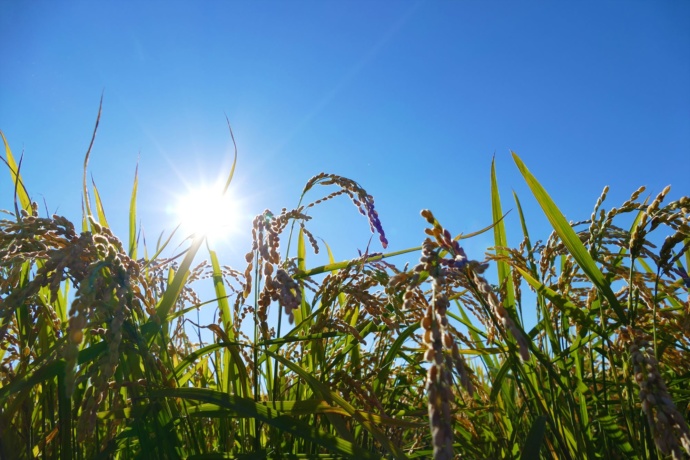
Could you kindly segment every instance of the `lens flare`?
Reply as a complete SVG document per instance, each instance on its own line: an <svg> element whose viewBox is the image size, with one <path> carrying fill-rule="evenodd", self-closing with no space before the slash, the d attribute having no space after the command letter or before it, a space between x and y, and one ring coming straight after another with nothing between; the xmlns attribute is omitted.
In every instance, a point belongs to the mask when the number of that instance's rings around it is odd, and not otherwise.
<svg viewBox="0 0 690 460"><path fill-rule="evenodd" d="M221 240L237 232L242 214L239 202L229 189L224 195L220 186L202 186L191 190L178 199L175 211L181 225L181 229L184 235L203 235L212 240Z"/></svg>

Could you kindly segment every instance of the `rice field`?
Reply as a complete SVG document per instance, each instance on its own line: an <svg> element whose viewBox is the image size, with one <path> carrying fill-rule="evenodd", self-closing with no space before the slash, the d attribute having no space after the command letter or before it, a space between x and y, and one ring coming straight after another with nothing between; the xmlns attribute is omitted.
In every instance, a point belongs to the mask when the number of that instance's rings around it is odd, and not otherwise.
<svg viewBox="0 0 690 460"><path fill-rule="evenodd" d="M428 225L416 248L361 255L314 268L308 264L310 251L331 251L309 231L310 209L342 196L354 203L352 218L365 219L385 249L388 243L372 197L355 180L323 172L306 182L297 208L262 213L253 220L252 239L243 266L229 267L196 235L180 253L166 257L167 241L152 249L141 246L137 236L136 180L132 189L128 236L111 233L97 189L86 183L88 152L84 169L84 213L81 222L41 214L21 176L20 167L3 135L6 178L13 185L15 205L0 222L0 459L317 459L344 458L367 459L681 459L690 456L690 276L690 197L668 201L669 188L659 191L636 190L624 203L608 206L606 188L588 216L570 223L516 153L512 160L553 228L549 235L531 235L517 195L511 198L523 231L509 239L522 243L509 248L494 164L489 165L493 222L481 232L493 233L495 245L484 254L465 254L462 241L475 235L456 235L426 209L419 215ZM413 252L420 257L414 267L396 267L390 257ZM203 299L191 286L198 281L212 286L214 296ZM537 311L536 325L526 327L522 310ZM199 308L218 320L204 325L196 320ZM213 343L201 342L201 334L211 331Z"/></svg>

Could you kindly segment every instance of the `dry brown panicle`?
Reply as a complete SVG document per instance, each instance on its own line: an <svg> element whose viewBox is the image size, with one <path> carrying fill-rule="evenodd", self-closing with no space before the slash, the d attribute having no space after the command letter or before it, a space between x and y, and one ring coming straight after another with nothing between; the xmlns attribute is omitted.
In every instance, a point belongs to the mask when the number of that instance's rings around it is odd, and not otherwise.
<svg viewBox="0 0 690 460"><path fill-rule="evenodd" d="M387 308L389 300L385 293L380 290L380 280L375 276L379 269L368 261L369 254L365 254L352 260L344 267L327 275L316 291L315 298L319 298L321 305L329 308L340 322L347 323L355 308L367 314L360 316L359 322L371 320L377 324L385 323L389 331L398 331L398 323L392 320ZM339 298L342 294L344 303L340 305Z"/></svg>
<svg viewBox="0 0 690 460"><path fill-rule="evenodd" d="M91 384L82 403L82 409L78 427L79 439L83 440L90 436L96 425L96 413L108 390L109 383L114 374L120 360L120 347L123 337L123 325L127 317L131 315L133 310L142 315L143 311L138 298L132 295L131 286L140 282L141 274L139 265L125 254L120 241L106 228L92 221L93 234L83 233L82 237L88 239L90 235L97 252L97 257L92 258L84 277L78 281L78 289L70 310L70 319L68 329L69 340L65 353L67 360L67 392L71 391L75 368L76 351L84 335L86 325L104 323L108 326L105 330L105 339L108 351L89 367L86 375L81 375L80 379L90 378Z"/></svg>
<svg viewBox="0 0 690 460"><path fill-rule="evenodd" d="M671 455L674 460L679 460L687 457L682 453L690 454L690 428L668 393L667 387L659 371L659 364L654 356L653 348L650 343L650 338L640 330L621 328L620 339L626 344L632 365L633 377L639 388L639 396L642 410L646 416L658 449L665 455Z"/></svg>
<svg viewBox="0 0 690 460"><path fill-rule="evenodd" d="M425 230L429 238L425 238L419 263L414 267L409 275L398 274L389 281L397 287L404 283L408 283L404 296L405 308L409 309L422 306L426 307L421 322L423 331L422 340L425 350L424 359L430 363L427 373L426 385L430 426L432 436L433 454L435 459L450 459L454 457L453 444L453 430L451 418L451 407L453 400L452 387L453 383L452 370L456 369L461 383L470 394L475 392L466 364L459 351L446 314L449 306L449 291L455 278L466 276L473 266L481 272L485 265L468 260L463 249L447 230L441 226L430 211L424 210L422 215L432 227ZM431 279L431 297L430 301L419 302L414 290L426 279Z"/></svg>
<svg viewBox="0 0 690 460"><path fill-rule="evenodd" d="M529 349L529 345L524 335L517 326L505 308L500 302L490 285L485 278L472 272L469 276L479 292L486 301L499 325L505 332L509 332L511 336L515 339L520 357L524 361L528 361L530 356Z"/></svg>
<svg viewBox="0 0 690 460"><path fill-rule="evenodd" d="M294 320L294 310L300 306L302 299L301 287L288 272L288 269L295 270L295 266L287 262L281 264L280 253L280 235L286 228L290 221L300 221L300 225L311 218L302 212L302 208L289 211L283 209L280 214L276 216L267 209L254 219L252 229L252 247L245 257L247 264L244 274L243 297L247 298L251 292L254 271L256 266L256 271L263 277L263 287L257 300L257 312L263 337L268 340L270 335L267 323L268 311L271 302L276 301L284 308L291 324ZM305 233L317 252L318 247L314 238L307 230Z"/></svg>
<svg viewBox="0 0 690 460"><path fill-rule="evenodd" d="M58 317L52 309L60 288L67 279L77 288L68 313L67 339L59 352L66 362L65 386L67 394L71 395L75 384L90 381L81 401L75 401L81 406L77 432L80 440L86 439L93 433L97 411L104 398L119 362L124 323L133 313L144 318L144 308L141 290L146 283L139 263L129 258L124 251L121 243L110 231L91 219L90 225L93 231L77 235L72 224L62 217L45 218L24 214L15 222L0 222L0 264L9 267L18 266L17 261L26 261L36 267L34 277L25 282L11 276L3 278L1 290L8 293L4 300L5 305L25 305L33 316L47 312L52 321ZM80 345L85 340L103 340L107 345L106 350L91 363L77 368L76 361ZM48 305L37 298L38 290L48 287L52 296ZM5 308L0 315L12 314L15 308ZM4 334L8 323L4 322L0 335ZM64 325L54 324L62 332Z"/></svg>
<svg viewBox="0 0 690 460"><path fill-rule="evenodd" d="M441 226L430 211L426 210L421 213L434 228L427 229L427 233L435 238L435 243L438 248L448 252L450 258L442 258L438 260L439 266L447 269L445 276L452 278L459 279L459 283L468 287L476 292L479 301L485 303L493 315L493 322L496 328L503 331L503 337L507 331L515 339L521 359L525 361L529 359L529 347L526 339L498 298L492 287L482 275L488 264L468 259L464 251L457 241L451 238L450 232ZM422 261L425 257L423 245ZM430 272L430 276L435 276Z"/></svg>
<svg viewBox="0 0 690 460"><path fill-rule="evenodd" d="M667 236L660 250L657 263L662 273L668 273L672 268L675 262L681 258L690 247L690 228L681 228L669 236ZM683 243L674 256L673 252L673 248L682 243Z"/></svg>
<svg viewBox="0 0 690 460"><path fill-rule="evenodd" d="M652 202L642 213L640 219L631 236L629 244L630 255L631 259L638 257L641 248L645 240L646 235L661 223L660 217L657 213L662 202L670 190L670 186L666 186L655 198ZM647 224L651 222L650 229L646 228Z"/></svg>
<svg viewBox="0 0 690 460"><path fill-rule="evenodd" d="M350 287L357 284L357 281L361 279L361 267L357 260L353 260L346 266L339 270L328 273L316 291L316 297L320 299L321 304L325 306L331 306L335 304L337 298L343 291L346 287ZM341 309L342 314L345 314L345 310Z"/></svg>
<svg viewBox="0 0 690 460"><path fill-rule="evenodd" d="M366 379L355 379L347 372L340 370L334 373L332 381L332 386L336 387L341 391L343 396L349 401L353 400L352 395L361 402L361 407L367 411L371 411L375 407L380 415L387 415L385 410L381 402L377 397L373 389Z"/></svg>
<svg viewBox="0 0 690 460"><path fill-rule="evenodd" d="M601 206L606 198L610 186L606 185L603 190L596 202L590 218L589 233L589 239L588 244L591 253L595 253L596 242L596 238L600 231L600 225L605 221L605 217L604 210L601 210L600 220L597 219L597 215Z"/></svg>
<svg viewBox="0 0 690 460"><path fill-rule="evenodd" d="M545 245L541 248L539 260L539 267L541 280L546 281L549 276L555 276L555 271L553 268L553 261L560 252L560 240L556 232L554 230L549 236Z"/></svg>
<svg viewBox="0 0 690 460"><path fill-rule="evenodd" d="M438 281L441 276L437 276L432 279L433 289L433 295L432 300L422 321L423 332L423 342L426 348L424 359L431 363L427 373L426 386L428 398L428 408L434 455L436 460L453 458L453 432L451 420L452 382L452 375L447 361L444 356L444 349L452 348L454 341L452 336L444 330L448 322L445 314L448 306L448 300L442 292L442 281Z"/></svg>

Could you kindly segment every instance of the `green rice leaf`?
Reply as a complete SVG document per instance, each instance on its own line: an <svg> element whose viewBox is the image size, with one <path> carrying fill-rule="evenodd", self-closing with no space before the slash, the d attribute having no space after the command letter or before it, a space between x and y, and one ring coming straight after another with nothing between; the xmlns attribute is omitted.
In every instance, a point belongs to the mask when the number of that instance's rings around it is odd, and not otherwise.
<svg viewBox="0 0 690 460"><path fill-rule="evenodd" d="M402 331L390 347L384 358L379 365L379 372L374 382L374 391L378 394L385 385L387 381L394 361L398 356L398 354L404 344L420 327L420 323L416 322Z"/></svg>
<svg viewBox="0 0 690 460"><path fill-rule="evenodd" d="M26 212L31 213L31 201L28 195L28 193L22 178L20 174L19 167L12 153L9 145L2 131L0 129L0 137L2 137L5 150L6 162L9 169L15 192L21 206Z"/></svg>
<svg viewBox="0 0 690 460"><path fill-rule="evenodd" d="M191 265L198 251L205 239L205 236L196 236L193 240L191 246L187 251L179 267L172 280L168 285L163 297L157 307L157 313L161 321L166 321L184 286L189 275Z"/></svg>
<svg viewBox="0 0 690 460"><path fill-rule="evenodd" d="M135 173L131 196L130 196L129 219L129 239L128 254L130 258L135 259L137 258L137 231L136 229L137 205L138 175L138 163L135 169Z"/></svg>
<svg viewBox="0 0 690 460"><path fill-rule="evenodd" d="M305 237L303 229L300 227L297 240L297 258L298 272L301 273L306 271L306 254ZM301 324L310 315L309 306L303 297L303 300L299 309L295 309L294 314L295 324ZM312 325L309 323L305 323L303 327L307 328Z"/></svg>
<svg viewBox="0 0 690 460"><path fill-rule="evenodd" d="M324 432L287 414L283 414L269 406L269 404L257 402L251 399L203 388L168 388L157 390L153 390L148 394L153 398L181 398L188 401L193 400L207 402L236 412L242 416L258 420L268 425L319 445L331 451L350 457L366 459L380 458L377 455L329 433Z"/></svg>
<svg viewBox="0 0 690 460"><path fill-rule="evenodd" d="M152 257L146 258L147 262L146 261L145 267L153 262L158 259L158 258L164 250L169 244L181 225L182 224L178 224L168 237L162 242L163 232L159 236L156 247L156 251ZM144 247L146 251L146 246L144 246Z"/></svg>
<svg viewBox="0 0 690 460"><path fill-rule="evenodd" d="M627 318L608 282L582 242L546 191L530 172L519 157L515 153L511 153L515 162L528 185L550 223L559 236L570 253L586 275L604 296L621 321L627 324Z"/></svg>
<svg viewBox="0 0 690 460"><path fill-rule="evenodd" d="M317 414L335 414L344 416L348 416L348 413L340 407L328 404L325 400L313 399L306 400L264 401L257 403L275 411L292 416L305 416ZM189 416L202 417L248 417L244 414L212 403L206 403L192 406L187 409ZM417 428L426 426L426 423L413 422L388 417L366 412L366 416L374 422L380 425L392 426L410 428ZM98 414L99 419L115 419L128 416L127 412L119 411L103 411Z"/></svg>
<svg viewBox="0 0 690 460"><path fill-rule="evenodd" d="M212 266L212 278L217 301L224 332L230 341L234 341L234 335L233 320L222 272L220 266L216 252L209 248L208 251ZM235 380L235 369L231 354L227 352L223 354L222 380L221 380L223 392L230 392L230 382Z"/></svg>
<svg viewBox="0 0 690 460"><path fill-rule="evenodd" d="M102 203L101 197L96 185L92 177L92 185L94 192L94 198L96 206L97 216L100 225L104 226L109 228L103 204Z"/></svg>
<svg viewBox="0 0 690 460"><path fill-rule="evenodd" d="M295 279L300 279L328 272L330 272L345 268L352 263L352 260L338 262L316 267L299 273L294 276ZM421 245L420 247L416 247L388 253L372 255L366 260L369 262L373 262L396 256L418 251L421 251Z"/></svg>
<svg viewBox="0 0 690 460"><path fill-rule="evenodd" d="M72 441L71 437L72 431L72 424L73 420L71 414L72 405L65 378L66 365L64 360L56 361L58 365L57 379L58 381L58 409L59 417L58 421L61 452L61 458L72 458Z"/></svg>
<svg viewBox="0 0 690 460"><path fill-rule="evenodd" d="M526 248L528 252L532 252L532 246L525 218L520 201L516 193L513 190L513 196L516 204L523 234L526 244ZM534 273L536 273L536 267L533 261L530 261L530 270Z"/></svg>
<svg viewBox="0 0 690 460"><path fill-rule="evenodd" d="M301 272L306 270L306 251L304 231L301 227L298 234L297 254L297 258L298 268Z"/></svg>
<svg viewBox="0 0 690 460"><path fill-rule="evenodd" d="M543 444L546 427L546 416L540 414L534 421L527 436L522 452L520 456L520 460L539 460L539 453Z"/></svg>
<svg viewBox="0 0 690 460"><path fill-rule="evenodd" d="M223 190L223 194L226 193L233 179L236 166L238 153L233 131L228 118L226 115L226 120L233 145L234 149L234 155L233 160L230 171L226 180Z"/></svg>
<svg viewBox="0 0 690 460"><path fill-rule="evenodd" d="M64 360L58 361L51 361L39 367L33 371L24 375L20 378L16 378L10 383L0 388L0 406L4 406L10 397L19 393L27 392L33 387L39 384L55 377L62 371L64 371ZM12 411L7 412L12 413Z"/></svg>
<svg viewBox="0 0 690 460"><path fill-rule="evenodd" d="M497 255L507 256L509 254L507 250L508 244L505 226L496 176L495 169L495 159L493 159L491 166L491 188L492 212L495 250ZM510 311L515 311L515 305L514 288L509 266L507 262L501 260L497 261L498 277L499 286L505 285L506 289L505 307Z"/></svg>
<svg viewBox="0 0 690 460"><path fill-rule="evenodd" d="M312 390L320 394L324 399L330 403L331 401L344 409L349 415L362 424L363 427L373 435L385 449L389 451L395 459L405 459L407 458L403 451L397 446L374 424L362 413L357 410L338 394L332 391L323 383L318 380L310 373L291 361L282 356L266 350L266 354L271 356L296 373L305 380Z"/></svg>
<svg viewBox="0 0 690 460"><path fill-rule="evenodd" d="M228 300L228 296L225 287L223 276L216 252L210 249L209 250L209 255L212 265L212 276L214 288L224 330L230 340L234 340L233 319Z"/></svg>
<svg viewBox="0 0 690 460"><path fill-rule="evenodd" d="M510 370L515 365L514 356L508 356L506 360L501 365L497 372L492 373L493 380L491 383L491 392L489 398L490 402L495 402L500 392L508 390L507 389L506 379L511 377Z"/></svg>
<svg viewBox="0 0 690 460"><path fill-rule="evenodd" d="M638 459L639 457L633 448L626 436L617 422L617 417L612 415L604 415L597 418L596 422L600 425L606 435L607 438L613 442L619 451L625 454L625 458L634 459Z"/></svg>
<svg viewBox="0 0 690 460"><path fill-rule="evenodd" d="M603 338L607 338L608 335L601 331L598 325L583 311L569 300L532 277L531 273L524 270L519 267L515 267L526 281L536 290L537 294L542 295L551 301L554 306L555 306L567 316L575 322L596 332Z"/></svg>
<svg viewBox="0 0 690 460"><path fill-rule="evenodd" d="M91 140L84 158L83 167L83 179L82 183L83 191L83 203L85 207L84 212L84 219L86 220L87 216L92 216L90 199L87 184L87 175L89 158L95 141L97 131L99 124L102 111L103 97L102 93L100 100L98 113Z"/></svg>

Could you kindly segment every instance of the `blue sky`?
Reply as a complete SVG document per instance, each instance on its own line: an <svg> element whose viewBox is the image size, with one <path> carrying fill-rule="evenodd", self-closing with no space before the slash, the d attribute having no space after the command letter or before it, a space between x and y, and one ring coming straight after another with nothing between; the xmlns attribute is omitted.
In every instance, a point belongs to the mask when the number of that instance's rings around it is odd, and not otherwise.
<svg viewBox="0 0 690 460"><path fill-rule="evenodd" d="M177 218L170 211L179 195L227 172L232 151L225 115L232 124L239 152L234 192L241 200L243 232L221 245L221 262L239 267L248 248L251 215L296 205L304 182L321 171L353 178L373 195L392 251L419 245L424 237L420 210L429 207L452 233L471 232L490 223L490 164L495 156L504 209L514 208L511 191L519 194L534 238L547 238L549 231L509 154L518 153L570 220L587 219L604 185L611 185L608 207L622 203L640 184L652 195L671 183L671 199L690 193L690 5L689 1L519 2L439 1L354 2L278 1L238 2L4 2L0 3L0 126L17 156L24 151L22 171L34 200L76 221L80 219L82 159L89 143L102 91L104 95L103 113L90 165L114 230L125 240L129 199L135 168L139 164L139 217L151 246L161 231L170 232ZM339 200L313 212L312 231L332 245L337 259L351 258L370 241L367 223L347 201ZM481 258L492 237L488 234L466 243L470 258ZM508 215L509 242L517 245L521 238L516 211ZM0 208L12 208L12 183L0 181ZM374 237L371 249L381 250Z"/></svg>

